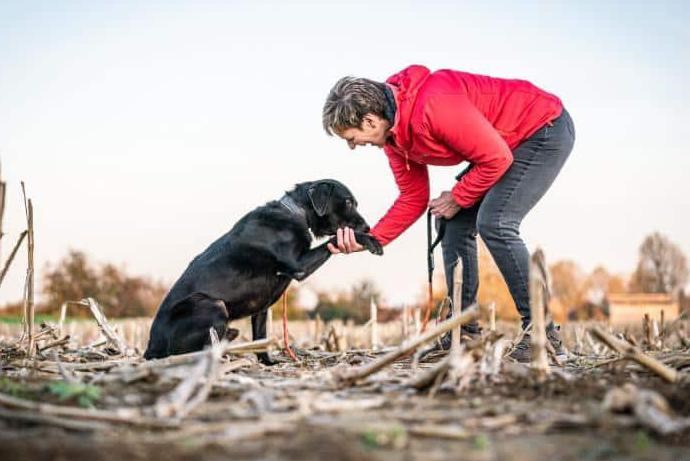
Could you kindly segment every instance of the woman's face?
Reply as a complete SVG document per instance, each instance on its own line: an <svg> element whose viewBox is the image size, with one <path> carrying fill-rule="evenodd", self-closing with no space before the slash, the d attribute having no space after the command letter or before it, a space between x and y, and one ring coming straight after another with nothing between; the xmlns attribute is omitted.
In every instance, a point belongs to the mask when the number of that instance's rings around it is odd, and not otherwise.
<svg viewBox="0 0 690 461"><path fill-rule="evenodd" d="M350 148L353 149L358 146L373 145L380 148L384 147L390 126L388 121L374 114L366 114L363 119L362 124L360 128L348 128L336 133L340 137L345 140Z"/></svg>

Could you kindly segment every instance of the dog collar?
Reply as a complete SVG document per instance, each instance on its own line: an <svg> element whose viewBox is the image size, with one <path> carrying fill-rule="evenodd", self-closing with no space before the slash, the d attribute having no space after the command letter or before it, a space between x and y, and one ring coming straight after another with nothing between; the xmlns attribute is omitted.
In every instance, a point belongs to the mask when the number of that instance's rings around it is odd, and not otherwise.
<svg viewBox="0 0 690 461"><path fill-rule="evenodd" d="M288 195L284 195L279 201L279 203L292 213L299 216L304 219L306 219L306 213L304 209L300 206Z"/></svg>

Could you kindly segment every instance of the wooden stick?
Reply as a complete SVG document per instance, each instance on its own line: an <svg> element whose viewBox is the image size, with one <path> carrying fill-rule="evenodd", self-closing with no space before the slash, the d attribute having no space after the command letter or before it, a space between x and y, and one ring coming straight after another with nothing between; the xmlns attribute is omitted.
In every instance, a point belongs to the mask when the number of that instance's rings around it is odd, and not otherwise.
<svg viewBox="0 0 690 461"><path fill-rule="evenodd" d="M33 207L31 199L27 200L24 182L22 180L21 185L25 208L27 223L28 247L27 252L28 262L25 285L24 310L24 314L26 321L26 332L28 336L28 346L27 357L33 358L35 351L35 339L33 334L35 313L34 296L34 238L33 215Z"/></svg>
<svg viewBox="0 0 690 461"><path fill-rule="evenodd" d="M81 302L77 301L66 301L62 303L60 310L60 315L57 326L58 332L58 334L62 334L63 329L65 320L66 320L67 308L69 304L72 304L83 305Z"/></svg>
<svg viewBox="0 0 690 461"><path fill-rule="evenodd" d="M415 350L422 345L434 339L448 331L463 324L476 319L478 315L478 308L476 304L463 311L459 315L443 322L421 335L404 341L398 348L371 362L361 367L347 370L340 372L334 370L334 377L337 382L347 385L355 384L370 375L380 370L404 356Z"/></svg>
<svg viewBox="0 0 690 461"><path fill-rule="evenodd" d="M462 290L463 266L461 258L459 257L453 270L453 286L452 313L452 317L458 316L462 310ZM458 358L460 353L460 345L461 339L460 326L451 329L451 348L449 354L452 362Z"/></svg>
<svg viewBox="0 0 690 461"><path fill-rule="evenodd" d="M67 418L38 414L34 412L12 410L0 408L0 419L28 422L34 424L42 424L59 427L64 429L82 431L106 430L112 427L107 424L93 421L84 421L74 420Z"/></svg>
<svg viewBox="0 0 690 461"><path fill-rule="evenodd" d="M661 377L665 380L671 383L677 382L679 378L679 373L674 369L667 366L658 360L644 353L636 347L623 341L607 333L598 326L594 326L590 330L594 337L613 350L621 354L626 358L634 361L647 368Z"/></svg>
<svg viewBox="0 0 690 461"><path fill-rule="evenodd" d="M652 337L651 319L648 313L644 313L643 326L643 330L645 335L647 346L649 349L653 348Z"/></svg>
<svg viewBox="0 0 690 461"><path fill-rule="evenodd" d="M420 306L416 306L413 312L413 316L415 331L415 335L419 335L421 334L420 313L421 308Z"/></svg>
<svg viewBox="0 0 690 461"><path fill-rule="evenodd" d="M402 334L401 336L403 339L408 337L409 331L409 307L407 303L406 302L403 306L402 319Z"/></svg>
<svg viewBox="0 0 690 461"><path fill-rule="evenodd" d="M177 427L178 423L168 420L163 420L145 417L141 416L138 408L122 408L114 411L94 409L85 409L60 405L56 405L45 403L35 402L15 397L0 393L0 405L12 408L16 408L35 411L41 414L66 417L82 420L100 421L113 423L128 424L152 427Z"/></svg>
<svg viewBox="0 0 690 461"><path fill-rule="evenodd" d="M492 301L489 305L488 309L489 313L489 318L490 332L495 332L496 330L496 303Z"/></svg>
<svg viewBox="0 0 690 461"><path fill-rule="evenodd" d="M409 381L407 385L418 390L426 389L434 383L439 375L447 373L450 367L450 363L451 361L450 356L446 356L441 360L428 369L424 370L421 374L415 376Z"/></svg>
<svg viewBox="0 0 690 461"><path fill-rule="evenodd" d="M207 352L205 351L198 351L189 353L170 356L165 358L143 361L139 359L123 360L115 360L99 362L81 363L62 363L66 368L74 370L108 370L112 368L118 368L122 369L127 366L134 366L137 370L162 368L187 364L195 362ZM232 343L224 345L221 351L221 355L263 352L270 350L276 343L275 338L267 338L251 342L235 344ZM46 366L56 366L55 362L43 361L36 365L43 370Z"/></svg>
<svg viewBox="0 0 690 461"><path fill-rule="evenodd" d="M70 335L66 335L64 338L51 342L45 345L38 348L38 352L43 352L54 347L63 346L69 343L70 339Z"/></svg>
<svg viewBox="0 0 690 461"><path fill-rule="evenodd" d="M267 330L266 337L271 339L274 335L273 316L273 309L270 305L267 311L266 330Z"/></svg>
<svg viewBox="0 0 690 461"><path fill-rule="evenodd" d="M337 333L335 325L331 323L329 332L326 341L327 349L332 349L328 351L340 352L341 350L339 337ZM333 346L334 347L330 348L329 344L332 337L333 341Z"/></svg>
<svg viewBox="0 0 690 461"><path fill-rule="evenodd" d="M268 350L275 345L275 338L267 338L251 342L235 344L230 343L224 346L221 352L222 355L233 353L232 354L263 352ZM137 367L148 367L153 368L184 364L194 362L202 355L205 354L205 351L201 351L171 356L164 358L139 363Z"/></svg>
<svg viewBox="0 0 690 461"><path fill-rule="evenodd" d="M377 316L377 306L372 296L370 300L370 304L371 340L371 348L376 351L379 347L378 323Z"/></svg>
<svg viewBox="0 0 690 461"><path fill-rule="evenodd" d="M121 355L132 355L133 351L128 347L124 340L110 325L99 304L92 298L86 298L81 302L85 305L89 307L99 327L104 335L109 341L118 351Z"/></svg>
<svg viewBox="0 0 690 461"><path fill-rule="evenodd" d="M1 167L0 168L0 240L4 236L3 227L3 221L5 208L6 190L6 182L2 180Z"/></svg>
<svg viewBox="0 0 690 461"><path fill-rule="evenodd" d="M547 339L545 328L545 309L546 281L543 277L544 270L543 263L544 259L543 252L538 248L532 256L531 260L529 276L529 285L530 303L532 322L533 325L531 334L532 354L532 366L539 378L543 379L550 372L549 367L546 346Z"/></svg>
<svg viewBox="0 0 690 461"><path fill-rule="evenodd" d="M207 398L213 384L217 379L221 351L227 343L224 341L206 350L182 381L170 392L160 397L153 408L156 416L161 417L174 417L179 419L184 417Z"/></svg>
<svg viewBox="0 0 690 461"><path fill-rule="evenodd" d="M634 336L631 334L626 330L623 335L626 341L630 343L630 344L634 346L638 346L638 343Z"/></svg>
<svg viewBox="0 0 690 461"><path fill-rule="evenodd" d="M0 285L1 285L17 252L23 240L29 232L25 229L20 235L14 247L6 261L2 271L0 274Z"/></svg>
<svg viewBox="0 0 690 461"><path fill-rule="evenodd" d="M656 319L652 319L652 338L654 349L657 350L659 349L660 340L659 335L660 337L660 332L658 323Z"/></svg>

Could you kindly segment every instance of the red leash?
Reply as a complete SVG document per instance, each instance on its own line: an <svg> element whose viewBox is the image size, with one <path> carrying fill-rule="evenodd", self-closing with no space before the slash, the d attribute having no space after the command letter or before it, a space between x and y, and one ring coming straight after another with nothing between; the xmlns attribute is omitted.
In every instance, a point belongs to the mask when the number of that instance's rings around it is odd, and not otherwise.
<svg viewBox="0 0 690 461"><path fill-rule="evenodd" d="M298 359L290 347L289 342L288 324L287 311L287 299L288 287L283 294L283 307L282 318L283 334L284 346L286 351L288 355L293 361L298 362Z"/></svg>

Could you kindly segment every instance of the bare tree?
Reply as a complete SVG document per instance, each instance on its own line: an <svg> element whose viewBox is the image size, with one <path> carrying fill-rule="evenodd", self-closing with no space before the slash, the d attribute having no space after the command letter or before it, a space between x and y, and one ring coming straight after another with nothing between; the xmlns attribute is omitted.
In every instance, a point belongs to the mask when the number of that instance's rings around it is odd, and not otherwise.
<svg viewBox="0 0 690 461"><path fill-rule="evenodd" d="M631 279L630 291L635 292L662 293L676 294L685 284L688 279L688 269L687 260L681 249L662 234L655 232L645 238L639 249L639 259L637 267Z"/></svg>
<svg viewBox="0 0 690 461"><path fill-rule="evenodd" d="M108 317L151 316L167 290L165 286L146 277L132 276L111 264L96 264L91 262L83 252L72 250L60 261L55 265L46 266L43 279L43 291L47 312L54 311L65 301L94 297L103 307Z"/></svg>

